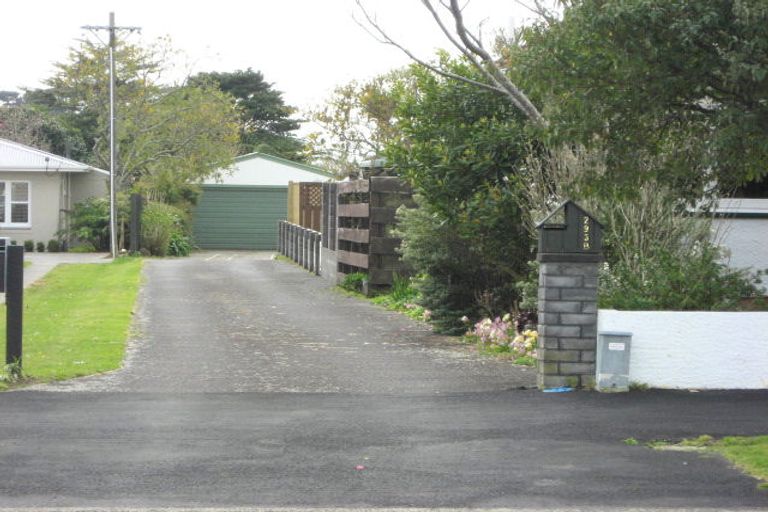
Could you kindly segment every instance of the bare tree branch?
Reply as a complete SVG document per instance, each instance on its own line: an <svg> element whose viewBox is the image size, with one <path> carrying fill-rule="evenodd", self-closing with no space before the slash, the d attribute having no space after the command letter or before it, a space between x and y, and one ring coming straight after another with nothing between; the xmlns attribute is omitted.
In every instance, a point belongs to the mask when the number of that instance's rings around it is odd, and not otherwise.
<svg viewBox="0 0 768 512"><path fill-rule="evenodd" d="M364 15L368 24L375 29L379 36L375 35L364 25L355 18L355 22L363 28L377 40L383 44L387 44L393 46L401 51L412 60L418 64L441 76L466 83L481 88L497 93L505 94L504 89L493 85L477 81L445 70L437 66L431 64L419 58L409 50L389 37L373 18L369 14L362 5L360 0L355 1Z"/></svg>
<svg viewBox="0 0 768 512"><path fill-rule="evenodd" d="M503 95L532 121L540 126L546 126L547 122L532 102L506 75L492 56L483 46L481 38L469 31L464 24L462 11L466 5L461 7L458 0L438 0L438 4L447 9L453 18L455 26L455 33L447 27L431 0L421 0L425 8L429 11L439 28L451 43L483 77L485 81L476 80L448 71L437 65L431 64L419 58L404 46L392 39L364 7L361 0L356 0L356 4L365 17L368 27L355 19L359 25L380 42L396 47L416 63L439 75ZM539 0L535 0L537 9L545 11L540 4ZM375 34L368 28L373 27Z"/></svg>
<svg viewBox="0 0 768 512"><path fill-rule="evenodd" d="M506 90L509 98L534 122L541 125L546 125L546 121L535 106L523 92L519 90L503 72L496 63L491 55L483 48L472 41L464 24L462 11L458 4L458 0L451 0L451 13L455 21L456 29L457 34L468 50L478 56L488 68L487 73L493 77L495 84ZM421 0L424 2L429 2L429 0Z"/></svg>
<svg viewBox="0 0 768 512"><path fill-rule="evenodd" d="M544 20L548 25L552 25L557 22L557 18L550 9L548 9L544 6L542 4L540 0L532 0L535 7L531 7L528 3L522 0L512 0L517 4L534 14L538 17Z"/></svg>

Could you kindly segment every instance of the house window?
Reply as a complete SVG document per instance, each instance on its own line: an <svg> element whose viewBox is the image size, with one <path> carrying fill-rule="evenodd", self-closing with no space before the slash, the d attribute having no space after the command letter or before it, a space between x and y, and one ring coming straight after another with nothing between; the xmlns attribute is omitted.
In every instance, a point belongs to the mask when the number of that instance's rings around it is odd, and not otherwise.
<svg viewBox="0 0 768 512"><path fill-rule="evenodd" d="M4 227L28 227L30 224L30 183L21 181L0 181L0 224Z"/></svg>

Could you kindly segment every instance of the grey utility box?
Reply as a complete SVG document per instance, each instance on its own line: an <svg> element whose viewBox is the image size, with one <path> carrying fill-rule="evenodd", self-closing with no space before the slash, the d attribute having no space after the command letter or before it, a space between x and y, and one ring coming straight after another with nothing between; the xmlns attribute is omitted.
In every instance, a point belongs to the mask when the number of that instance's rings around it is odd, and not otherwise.
<svg viewBox="0 0 768 512"><path fill-rule="evenodd" d="M603 392L625 392L629 390L629 370L632 334L624 332L599 332L597 343L596 368L596 390Z"/></svg>

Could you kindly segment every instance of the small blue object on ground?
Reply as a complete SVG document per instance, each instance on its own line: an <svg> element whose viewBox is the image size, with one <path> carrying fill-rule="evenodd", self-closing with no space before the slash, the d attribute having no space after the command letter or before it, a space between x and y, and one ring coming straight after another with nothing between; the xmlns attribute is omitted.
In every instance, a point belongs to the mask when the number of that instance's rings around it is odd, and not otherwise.
<svg viewBox="0 0 768 512"><path fill-rule="evenodd" d="M544 389L543 392L546 393L564 393L573 391L572 387L563 386L561 387L552 388Z"/></svg>

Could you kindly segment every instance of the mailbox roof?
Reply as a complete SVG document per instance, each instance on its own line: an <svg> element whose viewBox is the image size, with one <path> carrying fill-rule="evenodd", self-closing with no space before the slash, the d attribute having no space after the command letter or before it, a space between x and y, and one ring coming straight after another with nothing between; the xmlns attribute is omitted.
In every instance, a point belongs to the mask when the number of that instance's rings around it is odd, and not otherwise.
<svg viewBox="0 0 768 512"><path fill-rule="evenodd" d="M603 228L603 224L599 221L591 214L572 200L569 199L560 204L559 206L554 209L542 220L536 224L536 228L539 228L546 224L548 220L552 218L557 212L563 209L568 205L569 205L575 208L584 215L588 217L599 226Z"/></svg>

